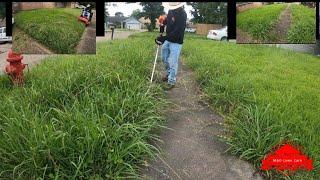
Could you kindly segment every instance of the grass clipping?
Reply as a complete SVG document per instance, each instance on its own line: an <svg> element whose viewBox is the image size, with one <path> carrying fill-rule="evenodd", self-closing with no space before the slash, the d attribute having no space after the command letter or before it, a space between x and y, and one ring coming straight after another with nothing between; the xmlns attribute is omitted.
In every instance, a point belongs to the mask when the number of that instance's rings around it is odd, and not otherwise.
<svg viewBox="0 0 320 180"><path fill-rule="evenodd" d="M104 179L129 177L138 178L137 167L145 156L151 157L156 149L146 141L156 138L150 131L158 127L162 120L157 112L162 101L158 97L159 88L153 85L148 91L149 81L148 76L150 72L148 64L152 65L153 48L152 41L148 44L143 40L139 41L133 40L123 40L110 43L98 44L97 56L62 56L46 60L26 74L26 84L24 88L11 89L9 80L4 76L0 77L1 90L0 97L1 104L0 109L0 177L6 179L32 179L41 178L46 179L50 178L57 179L82 179L97 178Z"/></svg>

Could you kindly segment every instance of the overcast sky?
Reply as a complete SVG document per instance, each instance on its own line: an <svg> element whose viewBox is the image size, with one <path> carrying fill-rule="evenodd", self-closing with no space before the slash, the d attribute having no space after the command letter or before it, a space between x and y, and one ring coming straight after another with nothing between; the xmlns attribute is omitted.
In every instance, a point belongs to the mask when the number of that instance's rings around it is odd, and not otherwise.
<svg viewBox="0 0 320 180"><path fill-rule="evenodd" d="M113 2L108 4L111 6L106 6L106 7L108 10L110 16L114 16L116 12L120 12L124 13L124 16L129 16L131 15L133 10L140 9L142 12L142 8L143 8L140 4L139 6L139 2L135 3L130 3L128 4L124 2ZM193 10L192 6L186 5L185 6L185 10L187 14L187 18L190 19L192 18L192 16L190 12L190 10ZM169 10L165 8L164 10L167 14L168 11Z"/></svg>

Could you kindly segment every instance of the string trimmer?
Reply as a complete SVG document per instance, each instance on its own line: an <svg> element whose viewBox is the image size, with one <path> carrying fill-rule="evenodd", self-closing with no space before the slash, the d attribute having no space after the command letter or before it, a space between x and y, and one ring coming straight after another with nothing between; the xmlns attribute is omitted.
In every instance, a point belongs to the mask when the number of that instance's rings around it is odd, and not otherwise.
<svg viewBox="0 0 320 180"><path fill-rule="evenodd" d="M158 54L159 49L160 45L157 45L157 49L155 59L154 61L153 68L150 81L152 83L155 70L156 66L156 65Z"/></svg>

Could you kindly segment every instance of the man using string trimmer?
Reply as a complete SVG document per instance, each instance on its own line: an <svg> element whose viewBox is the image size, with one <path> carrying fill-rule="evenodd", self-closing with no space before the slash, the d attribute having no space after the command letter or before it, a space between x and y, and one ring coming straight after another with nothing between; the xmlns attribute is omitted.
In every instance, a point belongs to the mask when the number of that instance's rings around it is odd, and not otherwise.
<svg viewBox="0 0 320 180"><path fill-rule="evenodd" d="M164 7L170 9L166 18L165 16L159 17L160 29L160 35L155 40L158 45L162 45L162 59L164 63L166 71L166 75L163 77L163 81L167 83L166 90L170 90L175 86L178 69L179 58L183 42L185 29L186 25L187 16L184 7L184 3L180 2L164 2L163 5ZM164 30L164 26L166 26L166 36L163 35Z"/></svg>

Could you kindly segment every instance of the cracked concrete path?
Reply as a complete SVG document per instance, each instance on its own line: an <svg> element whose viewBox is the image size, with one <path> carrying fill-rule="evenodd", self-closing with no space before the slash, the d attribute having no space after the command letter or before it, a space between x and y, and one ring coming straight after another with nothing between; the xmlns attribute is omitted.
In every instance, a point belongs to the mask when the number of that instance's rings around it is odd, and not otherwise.
<svg viewBox="0 0 320 180"><path fill-rule="evenodd" d="M91 22L91 24L87 27L85 29L82 36L80 41L76 48L77 54L95 54L96 52L96 13L97 12L93 11L93 16Z"/></svg>
<svg viewBox="0 0 320 180"><path fill-rule="evenodd" d="M77 52L77 54L95 54L96 52L96 30L93 26L89 25L85 30L77 47L76 46Z"/></svg>
<svg viewBox="0 0 320 180"><path fill-rule="evenodd" d="M142 174L143 179L157 179L164 180L168 179L199 180L213 179L218 180L223 179L238 180L263 179L259 176L253 175L255 170L250 164L235 157L224 153L228 147L227 144L218 139L218 135L224 134L223 119L217 114L203 101L202 94L191 70L187 68L184 64L180 63L177 83L176 87L169 91L166 98L172 103L165 111L165 118L168 120L167 127L171 129L163 130L160 134L160 139L164 141L161 145L155 145L160 149L161 153L156 155L156 161L147 161Z"/></svg>
<svg viewBox="0 0 320 180"><path fill-rule="evenodd" d="M279 43L288 43L287 39L286 38L288 32L291 24L291 7L290 9L291 4L289 3L285 9L285 10L282 11L279 17L279 19L275 27L271 33L275 34L276 38L277 36L276 42Z"/></svg>

